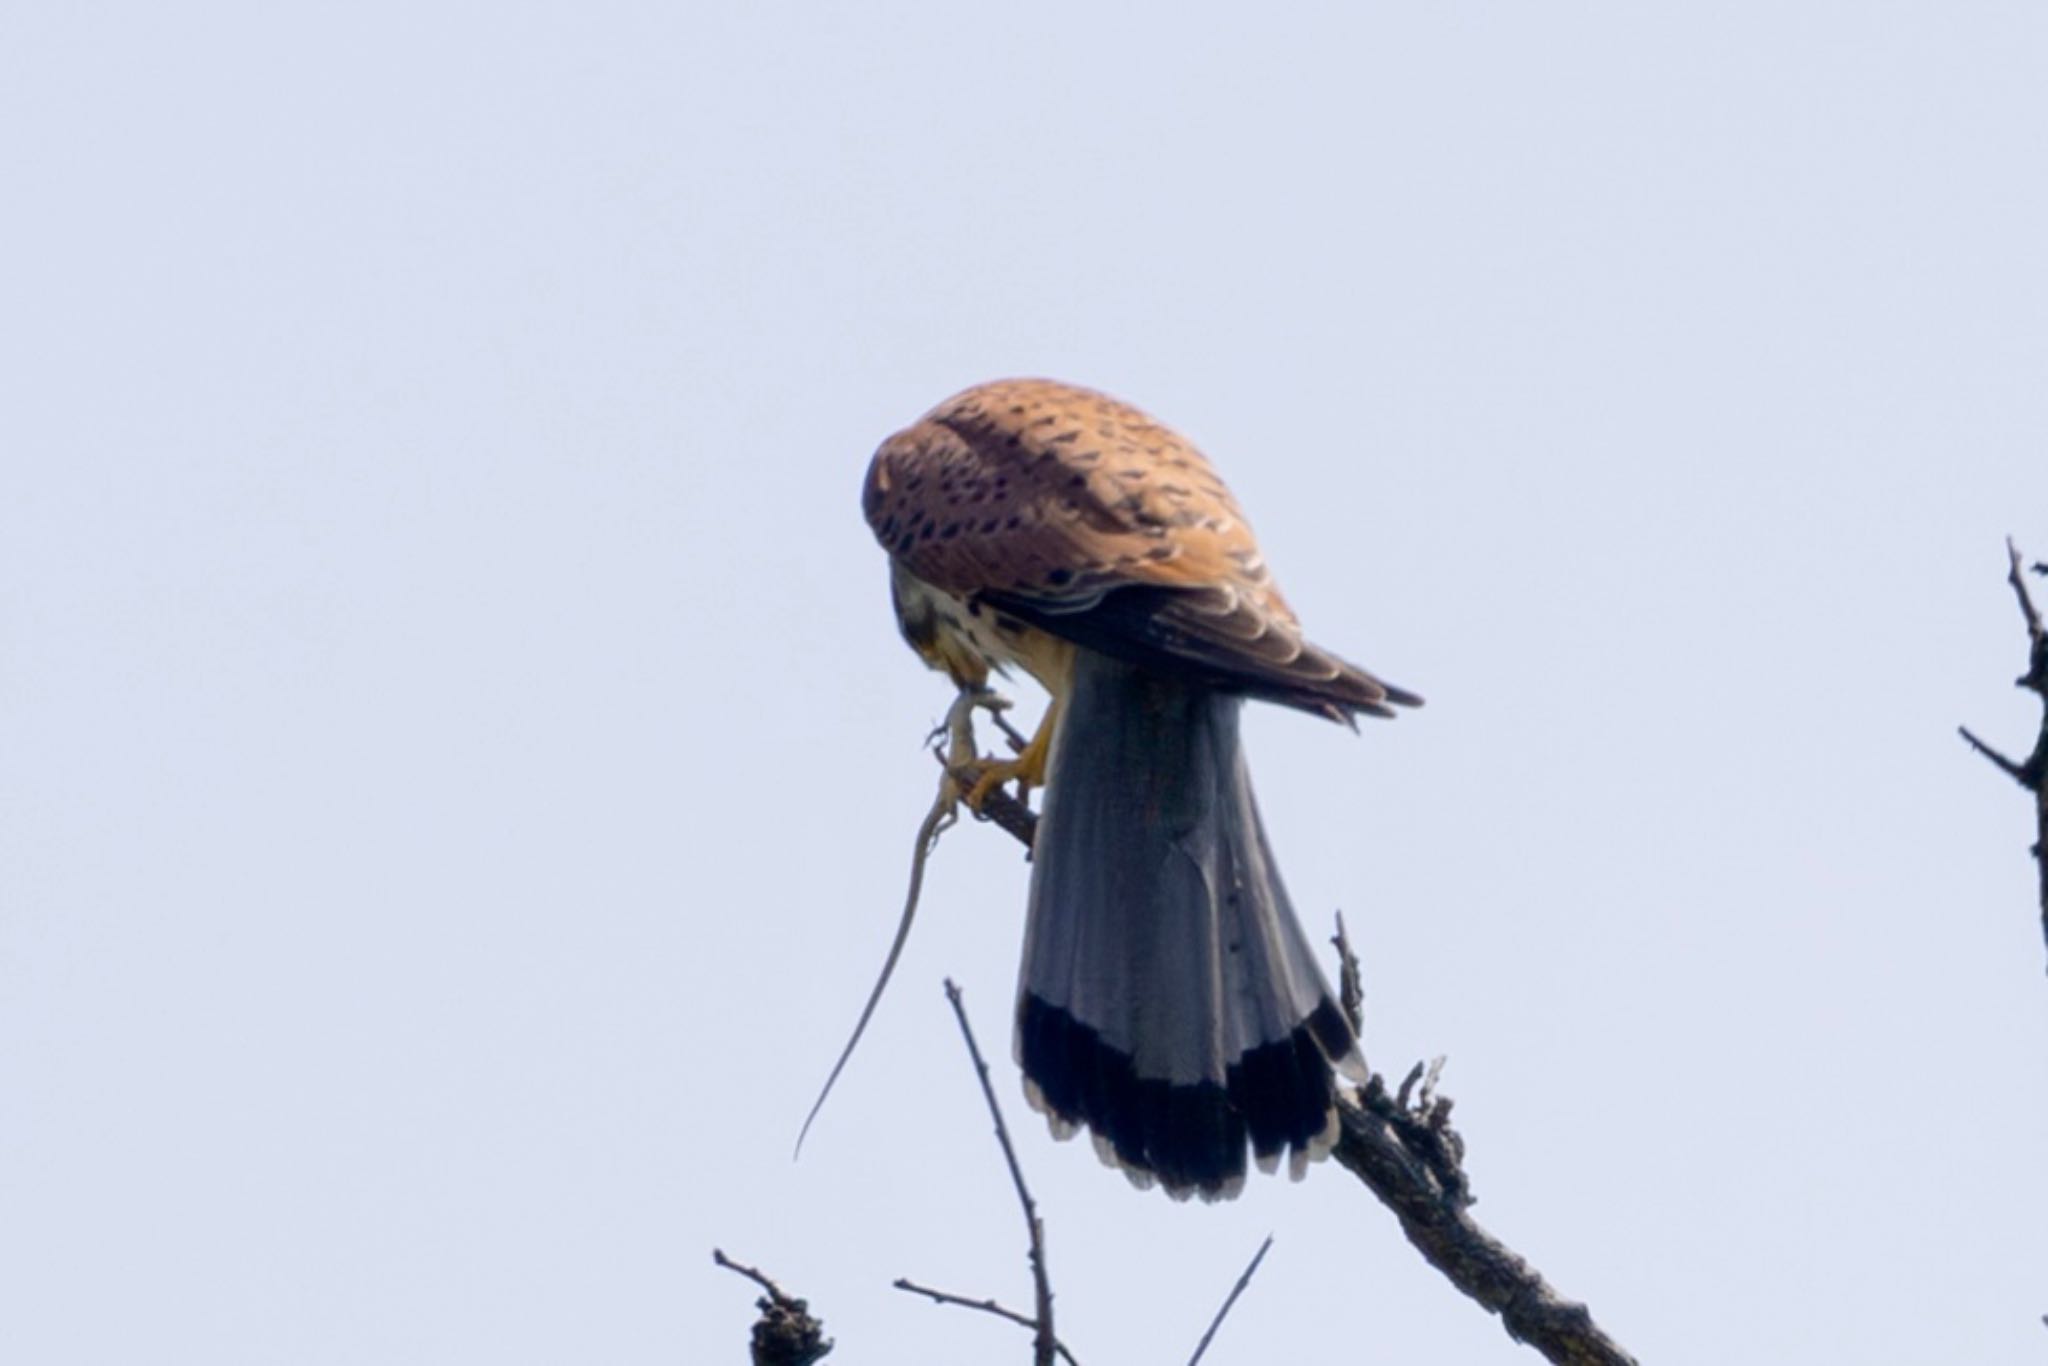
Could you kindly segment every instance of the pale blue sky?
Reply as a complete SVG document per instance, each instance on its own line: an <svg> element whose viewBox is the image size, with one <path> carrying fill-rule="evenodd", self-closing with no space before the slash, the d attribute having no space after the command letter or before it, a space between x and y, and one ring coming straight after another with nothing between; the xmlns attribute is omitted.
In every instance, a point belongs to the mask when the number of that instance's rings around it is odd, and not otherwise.
<svg viewBox="0 0 2048 1366"><path fill-rule="evenodd" d="M37 1364L741 1361L752 1290L708 1260L716 1243L813 1300L848 1361L1025 1360L1024 1334L889 1290L896 1275L1025 1304L1021 1230L938 981L959 979L990 1051L1004 1059L1027 869L1003 836L970 826L947 838L899 981L797 1165L788 1148L884 951L933 771L918 742L947 695L898 642L856 489L873 444L954 389L1001 374L1049 374L1116 391L1187 431L1232 481L1313 635L1431 701L1362 735L1265 708L1246 726L1259 791L1294 899L1314 921L1343 906L1367 963L1370 1056L1386 1071L1443 1052L1483 1219L1647 1361L2039 1362L2048 1300L2048 1004L2023 797L1955 741L1959 720L2020 749L2033 728L2000 538L2048 552L2048 15L2037 5L1090 7L351 4L14 6L0 25L0 1329L0 1356ZM997 1070L1049 1228L1063 1333L1088 1362L1181 1361L1262 1235L1277 1244L1208 1360L1302 1360L1342 1338L1361 1360L1534 1361L1420 1261L1386 1213L1335 1168L1206 1209L1143 1194L1027 1120L1007 1060Z"/></svg>

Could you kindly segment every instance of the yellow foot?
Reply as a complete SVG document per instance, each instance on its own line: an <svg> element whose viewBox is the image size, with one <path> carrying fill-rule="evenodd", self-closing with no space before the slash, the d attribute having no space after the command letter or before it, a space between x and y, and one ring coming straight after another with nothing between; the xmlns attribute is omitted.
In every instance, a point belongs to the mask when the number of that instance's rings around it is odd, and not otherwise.
<svg viewBox="0 0 2048 1366"><path fill-rule="evenodd" d="M1027 799L1030 788L1041 784L1043 776L1042 765L1036 772L1028 771L1020 761L991 759L978 761L966 767L972 779L963 798L970 809L979 812L990 795L1015 779L1020 785L1019 800Z"/></svg>
<svg viewBox="0 0 2048 1366"><path fill-rule="evenodd" d="M1028 799L1029 789L1044 786L1056 705L1049 708L1046 716L1031 739L1013 759L977 759L965 766L974 776L963 798L970 808L978 813L990 794L1011 781L1019 783L1019 800Z"/></svg>

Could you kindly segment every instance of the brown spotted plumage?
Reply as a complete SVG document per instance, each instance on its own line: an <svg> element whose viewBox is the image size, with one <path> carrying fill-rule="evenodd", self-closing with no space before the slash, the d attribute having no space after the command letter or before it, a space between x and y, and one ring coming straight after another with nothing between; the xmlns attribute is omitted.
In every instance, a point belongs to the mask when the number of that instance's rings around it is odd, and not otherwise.
<svg viewBox="0 0 2048 1366"><path fill-rule="evenodd" d="M1244 514L1197 448L1131 406L1094 391L1046 380L1011 380L977 386L947 401L881 445L870 466L863 502L869 523L903 575L966 604L1007 611L1019 621L1082 645L1202 676L1218 684L1328 715L1391 714L1387 704L1419 700L1310 644L1270 575Z"/></svg>
<svg viewBox="0 0 2048 1366"><path fill-rule="evenodd" d="M1364 1065L1274 869L1238 747L1237 712L1246 695L1345 720L1421 701L1306 641L1233 497L1196 447L1133 407L1094 391L1044 379L985 383L953 397L883 443L870 464L862 504L891 560L893 597L905 638L964 689L984 686L990 669L1021 664L1054 698L1038 734L1017 761L988 764L969 801L1010 778L1045 785L1019 994L1017 1048L1030 1098L1064 1133L1088 1126L1102 1155L1144 1184L1157 1178L1171 1194L1233 1195L1243 1179L1246 1146L1269 1169L1286 1153L1296 1173L1335 1140L1333 1065L1359 1078Z"/></svg>

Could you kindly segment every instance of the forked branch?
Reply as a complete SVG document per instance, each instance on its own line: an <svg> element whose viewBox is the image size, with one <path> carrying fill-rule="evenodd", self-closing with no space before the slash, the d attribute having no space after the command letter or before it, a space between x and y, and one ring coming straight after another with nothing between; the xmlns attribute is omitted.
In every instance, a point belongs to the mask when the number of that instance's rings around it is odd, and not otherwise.
<svg viewBox="0 0 2048 1366"><path fill-rule="evenodd" d="M965 1011L962 992L949 978L943 985L973 1065L1026 1222L1029 1240L1028 1257L1034 1283L1035 1317L1027 1317L988 1299L977 1300L935 1290L899 1277L894 1288L930 1297L934 1302L977 1309L1034 1330L1034 1366L1052 1366L1056 1356L1078 1366L1071 1352L1058 1342L1054 1329L1051 1285L1046 1263L1043 1224L1027 1185L990 1078L989 1069L981 1053Z"/></svg>
<svg viewBox="0 0 2048 1366"><path fill-rule="evenodd" d="M1983 741L1966 727L1957 728L1970 747L2032 794L2036 816L2036 836L2032 851L2036 859L2039 882L2038 902L2044 944L2048 944L2048 630L2032 599L2022 571L2024 557L2008 537L2008 582L2014 593L2029 636L2028 668L2015 682L2015 686L2034 692L2043 704L2042 722L2031 753L2025 760L2015 761ZM2032 567L2036 573L2048 572L2048 568L2038 563Z"/></svg>

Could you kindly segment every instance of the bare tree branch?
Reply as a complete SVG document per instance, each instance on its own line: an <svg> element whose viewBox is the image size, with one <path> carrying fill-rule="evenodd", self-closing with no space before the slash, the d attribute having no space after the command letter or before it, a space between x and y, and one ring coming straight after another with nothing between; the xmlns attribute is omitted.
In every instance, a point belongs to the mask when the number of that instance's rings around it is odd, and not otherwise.
<svg viewBox="0 0 2048 1366"><path fill-rule="evenodd" d="M2036 838L2032 851L2036 859L2039 878L2039 906L2044 944L2048 944L2048 629L2032 599L2022 572L2023 557L2010 538L2006 541L2009 581L2029 635L2028 669L2015 682L2015 686L2037 693L2043 705L2042 723L2031 754L2025 761L2014 761L1979 738L1966 727L1958 727L1961 737L1979 754L2034 795L2036 814ZM2039 563L2031 567L2038 573L2048 571Z"/></svg>
<svg viewBox="0 0 2048 1366"><path fill-rule="evenodd" d="M806 1301L788 1295L761 1271L728 1258L720 1249L713 1248L714 1263L748 1278L767 1293L756 1302L763 1315L752 1330L751 1357L754 1366L810 1366L832 1352L834 1343L822 1337L822 1323L809 1313Z"/></svg>
<svg viewBox="0 0 2048 1366"><path fill-rule="evenodd" d="M1218 1329L1250 1282L1273 1243L1272 1236L1268 1235L1234 1285L1201 1338L1193 1354L1189 1359L1188 1366L1197 1366L1213 1339Z"/></svg>
<svg viewBox="0 0 2048 1366"><path fill-rule="evenodd" d="M1500 1316L1511 1336L1536 1348L1550 1361L1585 1366L1632 1366L1634 1359L1594 1322L1586 1305L1566 1300L1525 1260L1474 1221L1467 1211L1473 1200L1461 1165L1463 1141L1443 1118L1449 1103L1432 1097L1421 1110L1402 1110L1375 1075L1358 1101L1340 1101L1341 1132L1334 1155L1398 1217L1405 1235L1460 1291Z"/></svg>
<svg viewBox="0 0 2048 1366"><path fill-rule="evenodd" d="M1434 1092L1440 1058L1425 1077L1416 1109L1404 1104L1421 1071L1419 1067L1402 1086L1402 1102L1390 1097L1377 1074L1355 1100L1339 1097L1340 1134L1334 1156L1398 1217L1409 1240L1462 1292L1501 1317L1511 1336L1536 1348L1550 1361L1578 1366L1634 1366L1634 1359L1598 1326L1584 1305L1565 1299L1528 1263L1471 1219L1466 1209L1474 1202L1462 1167L1464 1140L1448 1125L1452 1102ZM1029 849L1036 817L1030 820L997 822ZM1358 967L1346 941L1339 946L1348 973L1355 975Z"/></svg>
<svg viewBox="0 0 2048 1366"><path fill-rule="evenodd" d="M1472 1219L1467 1210L1475 1202L1463 1166L1465 1143L1450 1123L1453 1102L1436 1091L1445 1061L1442 1057L1413 1065L1393 1097L1376 1073L1355 1101L1339 1100L1340 1136L1334 1153L1397 1217L1408 1240L1461 1291L1501 1318L1511 1337L1534 1346L1551 1361L1582 1366L1632 1366L1633 1358L1594 1323L1586 1306L1563 1298L1534 1268ZM1346 976L1358 972L1347 942L1340 945Z"/></svg>

